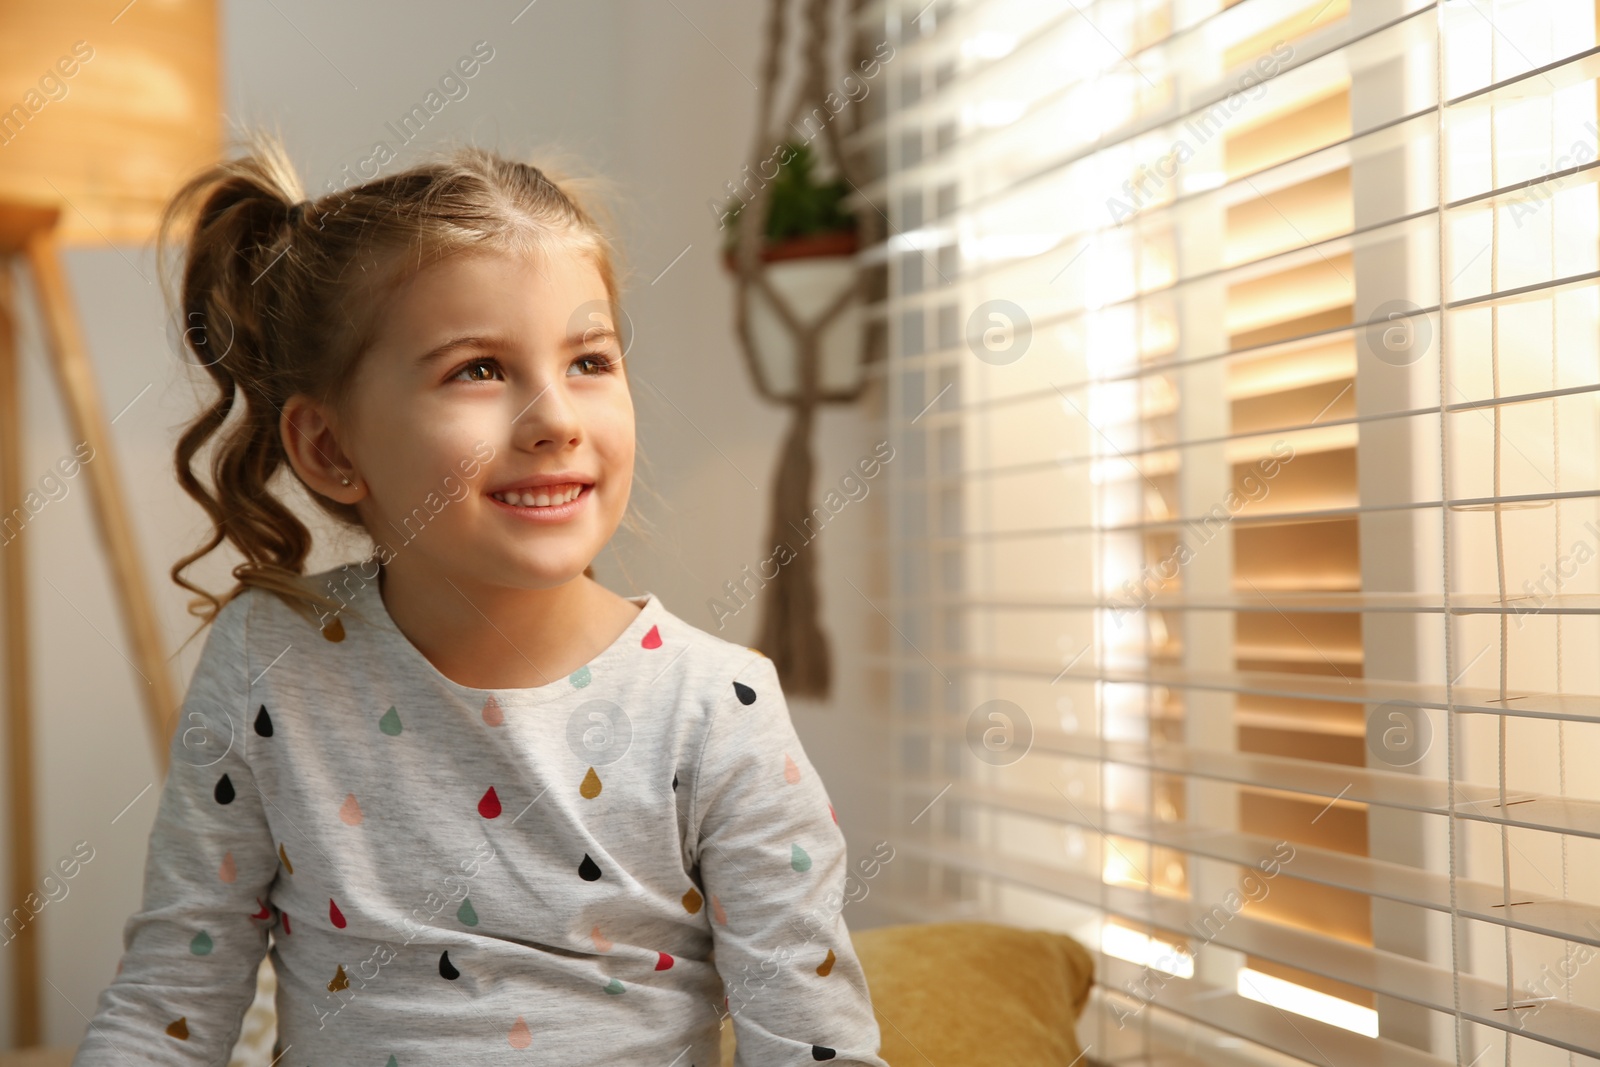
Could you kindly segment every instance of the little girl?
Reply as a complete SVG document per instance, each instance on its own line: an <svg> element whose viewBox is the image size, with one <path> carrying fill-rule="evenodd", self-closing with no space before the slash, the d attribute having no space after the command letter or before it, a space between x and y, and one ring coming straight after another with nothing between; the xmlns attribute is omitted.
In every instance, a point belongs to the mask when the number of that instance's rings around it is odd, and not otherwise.
<svg viewBox="0 0 1600 1067"><path fill-rule="evenodd" d="M718 1066L720 1020L731 1013L741 1066L823 1062L884 1067L870 995L841 912L848 857L826 790L797 738L771 661L684 623L651 594L623 599L595 582L589 565L620 525L629 498L636 442L611 247L589 211L538 169L476 148L307 202L278 139L256 134L249 154L194 178L166 208L157 253L182 221L184 344L220 390L177 445L177 477L216 524L210 539L171 572L210 627L180 715L146 864L142 907L124 927L124 955L73 1063L226 1065L268 948L277 977L278 1064L322 1067L502 1064ZM369 558L304 575L312 539L273 481L285 465L321 509L374 541ZM234 591L219 601L182 574L227 539L245 556ZM196 478L192 461L210 443L211 488Z"/></svg>

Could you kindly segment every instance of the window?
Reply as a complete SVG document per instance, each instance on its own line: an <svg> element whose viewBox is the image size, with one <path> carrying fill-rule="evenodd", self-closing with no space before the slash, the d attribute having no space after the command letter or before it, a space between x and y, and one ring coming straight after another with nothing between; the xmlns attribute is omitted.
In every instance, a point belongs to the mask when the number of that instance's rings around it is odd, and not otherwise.
<svg viewBox="0 0 1600 1067"><path fill-rule="evenodd" d="M856 38L895 44L882 110L847 143L878 175L861 193L889 215L889 236L869 253L887 277L873 314L887 331L889 420L898 458L890 475L891 644L883 656L895 714L894 818L907 835L894 906L907 921L972 917L1065 930L1097 952L1097 991L1078 1033L1099 1061L1440 1064L1600 1062L1600 715L1600 133L1595 0L1107 0L1064 4L1010 0L884 0L857 11Z"/></svg>

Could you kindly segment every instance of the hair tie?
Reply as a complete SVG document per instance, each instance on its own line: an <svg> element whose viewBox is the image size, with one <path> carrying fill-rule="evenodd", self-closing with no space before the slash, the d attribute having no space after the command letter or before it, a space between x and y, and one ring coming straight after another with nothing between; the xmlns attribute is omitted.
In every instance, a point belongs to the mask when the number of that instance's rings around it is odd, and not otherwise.
<svg viewBox="0 0 1600 1067"><path fill-rule="evenodd" d="M289 208L288 217L291 226L298 226L303 218L305 211L309 205L309 201L303 200L294 204Z"/></svg>

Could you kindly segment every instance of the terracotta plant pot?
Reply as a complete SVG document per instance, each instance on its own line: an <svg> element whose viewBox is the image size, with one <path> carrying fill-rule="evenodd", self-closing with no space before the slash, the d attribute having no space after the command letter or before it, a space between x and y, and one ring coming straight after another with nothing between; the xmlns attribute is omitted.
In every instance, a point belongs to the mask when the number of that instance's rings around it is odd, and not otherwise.
<svg viewBox="0 0 1600 1067"><path fill-rule="evenodd" d="M764 245L759 255L762 261L768 263L790 259L835 256L853 256L858 248L858 236L854 230L836 231L803 235ZM725 249L723 253L723 264L730 273L736 271L733 249Z"/></svg>

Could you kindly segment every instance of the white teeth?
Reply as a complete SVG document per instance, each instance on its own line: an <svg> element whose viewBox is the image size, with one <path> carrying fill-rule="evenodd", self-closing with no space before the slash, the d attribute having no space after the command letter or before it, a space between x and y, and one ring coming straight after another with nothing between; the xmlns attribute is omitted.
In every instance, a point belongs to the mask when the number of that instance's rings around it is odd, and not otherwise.
<svg viewBox="0 0 1600 1067"><path fill-rule="evenodd" d="M535 491L512 491L492 494L495 498L512 505L526 507L545 507L564 504L575 499L582 493L583 485L571 485L557 489L553 494L548 487Z"/></svg>

